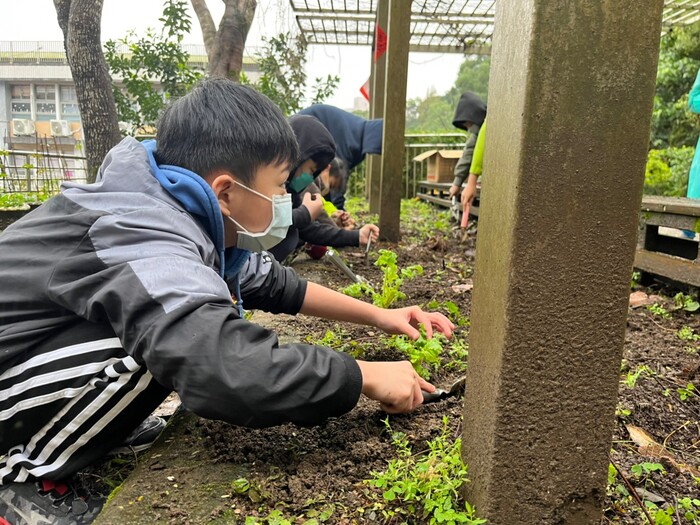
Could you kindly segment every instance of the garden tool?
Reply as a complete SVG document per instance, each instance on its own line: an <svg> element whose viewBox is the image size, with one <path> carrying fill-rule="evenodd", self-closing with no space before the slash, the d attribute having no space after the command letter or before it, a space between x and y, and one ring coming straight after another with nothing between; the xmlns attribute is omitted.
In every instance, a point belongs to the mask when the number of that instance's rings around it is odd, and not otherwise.
<svg viewBox="0 0 700 525"><path fill-rule="evenodd" d="M460 215L462 210L461 203L457 195L452 196L450 209L451 215L455 222L460 222Z"/></svg>
<svg viewBox="0 0 700 525"><path fill-rule="evenodd" d="M369 265L369 252L372 240L371 235L369 237L365 251L364 259L365 263L365 265Z"/></svg>
<svg viewBox="0 0 700 525"><path fill-rule="evenodd" d="M338 268L355 283L367 282L365 279L358 275L357 275L348 267L340 256L334 249L328 248L324 256L327 259Z"/></svg>
<svg viewBox="0 0 700 525"><path fill-rule="evenodd" d="M466 385L466 376L463 376L453 383L447 390L437 389L433 392L429 392L423 391L423 404L431 403L443 400L457 395L465 391Z"/></svg>

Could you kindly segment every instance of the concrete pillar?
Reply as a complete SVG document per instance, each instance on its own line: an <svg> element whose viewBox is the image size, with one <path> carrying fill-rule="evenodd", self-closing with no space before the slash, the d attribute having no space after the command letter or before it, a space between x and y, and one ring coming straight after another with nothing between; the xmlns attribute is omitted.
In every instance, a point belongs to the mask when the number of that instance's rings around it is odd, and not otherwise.
<svg viewBox="0 0 700 525"><path fill-rule="evenodd" d="M381 183L379 209L379 225L382 238L394 242L398 241L400 236L400 204L402 192L402 181L404 149L407 76L410 35L411 3L404 0L388 0L388 43L386 55L386 77L385 96L383 135L383 147L381 159Z"/></svg>
<svg viewBox="0 0 700 525"><path fill-rule="evenodd" d="M491 525L598 524L605 487L631 276L643 182L659 46L662 0L570 0L522 0L498 3L489 88L489 122L480 213L462 454L470 469L465 494Z"/></svg>
<svg viewBox="0 0 700 525"><path fill-rule="evenodd" d="M370 92L370 119L384 118L386 70L387 53L383 53L375 63L374 51L373 49L372 64L372 72ZM367 195L369 202L370 213L378 213L381 184L381 158L377 155L367 155L366 176ZM384 32L388 31L389 0L378 0L376 21ZM375 47L377 39L375 29Z"/></svg>

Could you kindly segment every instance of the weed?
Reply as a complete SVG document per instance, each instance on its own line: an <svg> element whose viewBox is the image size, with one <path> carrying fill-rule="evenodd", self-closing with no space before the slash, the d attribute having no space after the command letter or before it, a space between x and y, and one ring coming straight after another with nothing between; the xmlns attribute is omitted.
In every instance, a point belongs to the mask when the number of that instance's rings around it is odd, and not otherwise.
<svg viewBox="0 0 700 525"><path fill-rule="evenodd" d="M366 352L366 346L351 339L347 331L337 325L334 330L329 329L325 332L324 336L318 339L311 335L306 336L306 342L313 345L324 346L347 353L357 359L362 357Z"/></svg>
<svg viewBox="0 0 700 525"><path fill-rule="evenodd" d="M700 499L694 498L686 497L677 500L678 506L678 510L682 512L685 519L692 523L694 525L700 525Z"/></svg>
<svg viewBox="0 0 700 525"><path fill-rule="evenodd" d="M694 332L694 329L687 326L683 326L680 330L678 330L676 334L678 338L682 340L682 341L686 341L691 342L700 340L700 336Z"/></svg>
<svg viewBox="0 0 700 525"><path fill-rule="evenodd" d="M661 474L667 474L662 464L658 463L643 462L638 464L633 465L630 469L633 477L639 482L643 483L645 487L649 486L653 487L654 484L650 477L652 473L657 472Z"/></svg>
<svg viewBox="0 0 700 525"><path fill-rule="evenodd" d="M445 370L453 370L463 372L466 370L467 366L468 351L469 347L467 341L453 336L448 354L450 359L451 360L444 365Z"/></svg>
<svg viewBox="0 0 700 525"><path fill-rule="evenodd" d="M647 310L660 317L664 319L668 319L671 317L667 310L661 305L657 303L651 305L647 305Z"/></svg>
<svg viewBox="0 0 700 525"><path fill-rule="evenodd" d="M417 276L423 274L423 267L419 265L413 265L399 270L397 263L397 254L391 250L379 249L380 256L374 264L382 270L383 274L383 280L380 293L378 292L370 285L366 283L355 283L345 288L342 292L352 297L358 298L364 295L371 297L373 304L382 308L388 308L393 305L396 301L406 299L405 294L399 290L405 279L413 279Z"/></svg>
<svg viewBox="0 0 700 525"><path fill-rule="evenodd" d="M630 416L632 411L629 409L624 408L624 406L620 403L619 402L616 408L616 416L623 420L629 417Z"/></svg>
<svg viewBox="0 0 700 525"><path fill-rule="evenodd" d="M631 370L628 371L625 379L625 383L628 388L631 389L635 388L637 383L638 379L643 376L651 377L655 374L652 369L645 365L641 365L636 368L634 372Z"/></svg>
<svg viewBox="0 0 700 525"><path fill-rule="evenodd" d="M700 309L700 304L692 297L681 292L678 292L674 297L674 303L677 309L681 309L688 312L694 312Z"/></svg>
<svg viewBox="0 0 700 525"><path fill-rule="evenodd" d="M430 368L435 367L440 364L440 358L446 338L441 334L436 333L431 339L426 338L424 329L421 327L421 333L419 338L415 341L405 336L392 336L387 341L388 346L395 348L407 356L409 360L418 374L425 379L429 380L431 375Z"/></svg>
<svg viewBox="0 0 700 525"><path fill-rule="evenodd" d="M484 524L485 520L476 518L474 508L467 502L459 501L459 489L466 480L467 468L461 457L461 439L450 442L448 424L448 418L444 416L442 434L428 443L429 451L421 457L413 454L405 434L401 432L393 432L387 419L385 424L392 437L392 441L398 451L398 458L390 461L385 472L372 472L372 479L364 481L367 485L381 492L381 501L376 491L372 491L368 494L375 502L375 507L380 510L387 521L395 517L401 516L432 524L442 523L455 525L459 523L474 525Z"/></svg>
<svg viewBox="0 0 700 525"><path fill-rule="evenodd" d="M631 289L634 289L639 283L641 279L641 272L637 271L633 271L631 279Z"/></svg>
<svg viewBox="0 0 700 525"><path fill-rule="evenodd" d="M692 382L689 382L685 388L678 388L677 390L679 394L681 401L685 401L688 399L696 396L696 388Z"/></svg>

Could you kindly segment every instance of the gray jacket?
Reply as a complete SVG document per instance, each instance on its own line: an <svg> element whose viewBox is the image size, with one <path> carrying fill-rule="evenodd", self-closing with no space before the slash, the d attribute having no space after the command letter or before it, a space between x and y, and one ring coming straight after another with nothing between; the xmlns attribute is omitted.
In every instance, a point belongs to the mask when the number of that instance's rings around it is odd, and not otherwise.
<svg viewBox="0 0 700 525"><path fill-rule="evenodd" d="M53 337L85 320L111 328L131 356L146 367L160 384L177 391L186 407L199 415L247 426L259 427L291 422L308 426L351 410L360 396L362 380L358 365L351 357L328 348L302 344L279 345L276 333L241 318L231 299L236 284L220 278L218 253L203 226L154 178L145 147L128 137L112 150L105 159L97 183L90 185L68 185L62 192L0 234L0 372L21 363L27 350L38 341ZM266 254L252 256L236 277L245 307L296 315L305 299L306 282Z"/></svg>

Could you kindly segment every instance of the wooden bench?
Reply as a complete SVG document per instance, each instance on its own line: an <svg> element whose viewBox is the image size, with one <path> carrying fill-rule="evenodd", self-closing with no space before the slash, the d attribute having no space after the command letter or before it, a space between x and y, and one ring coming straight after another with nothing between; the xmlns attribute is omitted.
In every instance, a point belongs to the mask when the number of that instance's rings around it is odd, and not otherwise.
<svg viewBox="0 0 700 525"><path fill-rule="evenodd" d="M422 200L450 209L452 204L449 195L449 189L452 183L444 183L424 181L419 181L417 185L417 197ZM470 215L478 217L479 208L480 186L477 186L477 194L470 209Z"/></svg>
<svg viewBox="0 0 700 525"><path fill-rule="evenodd" d="M643 198L640 214L638 242L634 265L640 271L661 276L700 288L700 260L697 240L686 237L681 230L696 232L700 230L700 200L671 197L648 196ZM676 231L668 231L669 235L659 231L660 227L671 228Z"/></svg>

